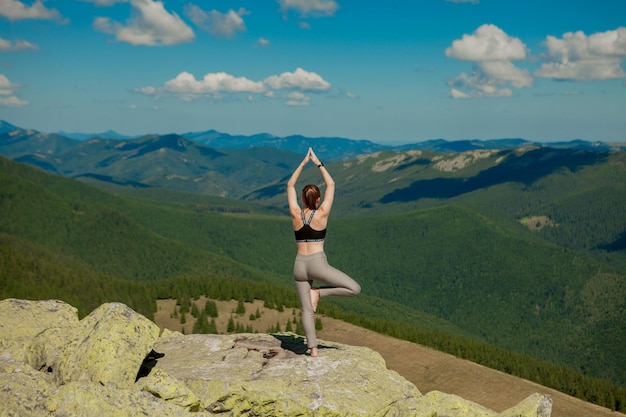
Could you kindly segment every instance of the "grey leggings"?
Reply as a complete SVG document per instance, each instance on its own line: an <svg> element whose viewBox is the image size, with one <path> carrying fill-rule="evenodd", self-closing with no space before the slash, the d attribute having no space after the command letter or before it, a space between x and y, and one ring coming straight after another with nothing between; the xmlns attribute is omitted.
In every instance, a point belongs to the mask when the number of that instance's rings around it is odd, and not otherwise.
<svg viewBox="0 0 626 417"><path fill-rule="evenodd" d="M293 273L296 287L299 295L302 311L302 322L307 342L308 348L317 347L317 343L314 316L314 312L311 305L310 290L312 287L312 281L320 281L328 286L319 288L320 297L332 296L351 297L358 295L361 289L360 285L345 273L329 265L326 256L324 252L318 252L310 255L305 255L297 254L294 265L294 269Z"/></svg>

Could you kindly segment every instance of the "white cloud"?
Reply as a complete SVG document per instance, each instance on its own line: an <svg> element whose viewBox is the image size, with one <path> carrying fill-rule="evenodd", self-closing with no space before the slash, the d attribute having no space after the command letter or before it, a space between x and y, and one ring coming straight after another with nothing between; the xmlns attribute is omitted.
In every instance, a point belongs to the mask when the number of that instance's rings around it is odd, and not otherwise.
<svg viewBox="0 0 626 417"><path fill-rule="evenodd" d="M255 45L257 47L266 47L270 45L270 41L268 39L261 37L257 40L257 41Z"/></svg>
<svg viewBox="0 0 626 417"><path fill-rule="evenodd" d="M507 82L516 88L523 88L532 86L533 81L527 70L516 67L509 61L485 61L477 64L477 65L481 72L490 78L498 82Z"/></svg>
<svg viewBox="0 0 626 417"><path fill-rule="evenodd" d="M451 87L450 98L471 98L494 97L508 97L513 95L512 90L504 87L502 82L485 75L481 70L476 70L469 74L463 73L451 80L448 80L448 85ZM467 93L461 90L463 89L470 90Z"/></svg>
<svg viewBox="0 0 626 417"><path fill-rule="evenodd" d="M30 103L28 102L20 99L15 96L5 97L0 97L0 106L13 107L22 107L26 106Z"/></svg>
<svg viewBox="0 0 626 417"><path fill-rule="evenodd" d="M0 38L0 51L18 51L31 49L32 50L36 50L39 48L35 45L29 42L24 40L10 41Z"/></svg>
<svg viewBox="0 0 626 417"><path fill-rule="evenodd" d="M469 98L470 96L455 88L451 88L450 93L449 93L451 98L460 99L465 98Z"/></svg>
<svg viewBox="0 0 626 417"><path fill-rule="evenodd" d="M136 90L144 94L157 97L164 96L176 96L186 101L190 101L197 98L210 96L211 97L220 98L223 93L262 93L266 90L262 82L255 82L243 77L235 77L224 72L216 73L208 73L201 80L196 80L194 76L187 72L181 72L177 77L164 83L163 87L155 87L149 86Z"/></svg>
<svg viewBox="0 0 626 417"><path fill-rule="evenodd" d="M545 43L548 49L547 54L543 57L546 62L535 72L536 76L561 80L581 81L590 80L601 80L621 78L626 76L621 64L626 58L626 26L618 29L594 34L588 36L581 31L565 33L561 39L551 36L547 37Z"/></svg>
<svg viewBox="0 0 626 417"><path fill-rule="evenodd" d="M21 86L11 83L5 75L1 74L0 75L0 95L12 95L14 91L15 90L19 88Z"/></svg>
<svg viewBox="0 0 626 417"><path fill-rule="evenodd" d="M21 87L21 86L10 82L8 78L2 74L0 74L0 106L15 107L21 107L25 106L29 104L29 102L20 99L14 95L15 91Z"/></svg>
<svg viewBox="0 0 626 417"><path fill-rule="evenodd" d="M185 7L185 13L195 25L215 36L226 37L232 37L238 32L243 32L247 29L245 23L241 16L250 14L246 9L240 8L237 12L231 9L226 13L222 13L216 10L212 10L208 12L193 4L190 4Z"/></svg>
<svg viewBox="0 0 626 417"><path fill-rule="evenodd" d="M496 60L500 61L517 60L522 60L526 58L526 46L517 38L509 37L503 30L492 24L484 24L477 29L472 35L463 35L462 39L453 41L452 46L446 49L446 56L461 60L474 61L481 61Z"/></svg>
<svg viewBox="0 0 626 417"><path fill-rule="evenodd" d="M166 11L161 1L147 0L129 0L133 8L133 13L126 25L113 21L107 17L99 17L94 20L93 27L102 32L115 35L117 41L125 42L135 45L146 45L150 46L179 44L193 40L195 36L193 32L176 13L170 13ZM101 5L109 5L112 1L95 1Z"/></svg>
<svg viewBox="0 0 626 417"><path fill-rule="evenodd" d="M336 1L332 0L278 0L279 3L283 12L287 12L291 9L298 11L303 16L311 16L315 17L322 16L333 16L339 7Z"/></svg>
<svg viewBox="0 0 626 417"><path fill-rule="evenodd" d="M527 59L527 49L525 45L520 39L511 37L495 25L486 24L481 26L471 35L463 35L462 39L455 40L445 52L447 57L474 62L473 71L469 74L463 73L446 83L451 86L450 97L455 98L486 97L505 97L513 95L513 92L507 85L517 88L531 87L533 79L527 70L516 67L511 61Z"/></svg>
<svg viewBox="0 0 626 417"><path fill-rule="evenodd" d="M248 94L248 102L253 94L259 94L271 99L278 96L274 91L281 90L286 90L285 94L279 96L288 99L287 105L308 105L311 98L304 93L311 92L321 93L329 90L331 85L316 73L297 68L293 73L287 72L269 77L261 81L255 81L242 77L237 77L223 72L206 74L202 79L197 80L193 74L185 71L180 73L173 79L166 81L161 87L149 86L135 89L137 92L157 98L172 96L177 97L185 101L190 101L205 97L220 99L226 94L236 94L243 93Z"/></svg>
<svg viewBox="0 0 626 417"><path fill-rule="evenodd" d="M270 76L263 81L273 89L297 89L307 91L324 91L330 89L330 84L317 74L313 72L308 72L299 67L293 73L285 72L279 75Z"/></svg>
<svg viewBox="0 0 626 417"><path fill-rule="evenodd" d="M292 92L285 95L285 96L288 100L285 105L292 106L308 106L310 101L310 97L301 92Z"/></svg>
<svg viewBox="0 0 626 417"><path fill-rule="evenodd" d="M37 0L30 6L26 6L23 2L15 0L0 0L0 15L5 17L10 20L35 19L44 19L46 20L59 19L62 17L57 10L46 8L42 0Z"/></svg>

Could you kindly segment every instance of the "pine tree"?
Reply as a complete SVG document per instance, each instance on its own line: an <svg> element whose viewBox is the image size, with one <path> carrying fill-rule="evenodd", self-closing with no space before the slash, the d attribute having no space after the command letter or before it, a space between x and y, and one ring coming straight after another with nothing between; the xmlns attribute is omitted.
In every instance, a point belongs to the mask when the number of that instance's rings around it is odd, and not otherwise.
<svg viewBox="0 0 626 417"><path fill-rule="evenodd" d="M205 304L205 305L204 309L208 317L218 318L218 311L217 306L215 302L211 300L207 300Z"/></svg>
<svg viewBox="0 0 626 417"><path fill-rule="evenodd" d="M213 317L209 325L208 332L206 333L213 334L218 334L218 332L215 320Z"/></svg>
<svg viewBox="0 0 626 417"><path fill-rule="evenodd" d="M245 307L243 299L239 299L237 307L235 312L237 315L241 315L245 314Z"/></svg>

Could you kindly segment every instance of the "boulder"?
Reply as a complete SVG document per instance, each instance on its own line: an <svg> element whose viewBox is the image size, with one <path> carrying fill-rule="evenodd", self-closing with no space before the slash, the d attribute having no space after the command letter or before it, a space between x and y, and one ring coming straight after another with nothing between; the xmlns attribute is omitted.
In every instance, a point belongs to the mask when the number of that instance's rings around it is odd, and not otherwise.
<svg viewBox="0 0 626 417"><path fill-rule="evenodd" d="M107 385L111 384L118 388L128 388L134 384L143 361L153 347L161 331L156 324L121 303L109 303L99 307L81 321L75 330L72 339L68 341L50 364L51 369L58 383L63 384L74 381L89 381Z"/></svg>
<svg viewBox="0 0 626 417"><path fill-rule="evenodd" d="M320 347L320 357L314 358L293 352L306 350L302 338L292 334L236 334L232 335L189 335L160 339L155 348L166 356L156 365L193 388L211 412L231 412L237 415L252 412L262 415L330 415L350 410L353 415L383 415L392 412L417 410L418 399L421 395L417 388L394 371L387 370L382 356L370 349L324 342Z"/></svg>
<svg viewBox="0 0 626 417"><path fill-rule="evenodd" d="M509 410L499 413L458 397L435 391L422 395L416 387L394 371L388 370L382 357L372 349L320 341L319 358L307 356L303 337L292 333L272 334L188 335L165 330L160 337L157 326L125 305L117 303L104 304L79 322L74 308L63 303L54 301L31 302L19 300L0 301L0 311L12 313L0 326L0 416L49 417L90 416L108 417L119 416L207 417L219 415L238 416L327 416L434 417L550 417L552 404L550 396L535 394Z"/></svg>
<svg viewBox="0 0 626 417"><path fill-rule="evenodd" d="M56 385L51 375L43 372L36 371L27 364L7 357L0 352L0 416L40 417L49 415L46 408L45 401L56 390Z"/></svg>
<svg viewBox="0 0 626 417"><path fill-rule="evenodd" d="M183 408L188 411L197 412L204 408L203 404L197 396L181 381L168 375L163 369L158 368L152 370L145 378L141 378L137 383L137 389L141 391L145 391L155 396L164 400L169 403Z"/></svg>
<svg viewBox="0 0 626 417"><path fill-rule="evenodd" d="M116 389L112 386L107 386L86 382L71 382L60 387L44 402L49 416L78 417L88 416L107 417L144 417L148 416L169 417L204 417L203 414L191 414L185 409L164 401L148 392Z"/></svg>
<svg viewBox="0 0 626 417"><path fill-rule="evenodd" d="M455 395L446 394L439 391L432 391L424 395L422 402L428 405L432 411L432 415L437 415L449 417L462 417L471 416L494 417L550 417L552 406L552 398L546 395L534 394L530 396L517 405L500 413L494 411L482 406L468 401Z"/></svg>
<svg viewBox="0 0 626 417"><path fill-rule="evenodd" d="M32 343L38 335L45 331L57 329L62 331L76 326L79 322L76 308L59 300L52 300L38 301L11 299L0 300L0 352L7 357L22 361L28 361L31 354L30 349Z"/></svg>

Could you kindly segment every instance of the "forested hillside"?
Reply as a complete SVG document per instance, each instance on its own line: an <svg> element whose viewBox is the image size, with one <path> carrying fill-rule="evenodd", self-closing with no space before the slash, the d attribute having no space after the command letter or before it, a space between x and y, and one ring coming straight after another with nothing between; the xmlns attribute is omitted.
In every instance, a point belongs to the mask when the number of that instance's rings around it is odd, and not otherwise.
<svg viewBox="0 0 626 417"><path fill-rule="evenodd" d="M426 166L437 156L411 153L373 156L328 167L341 185L336 200L338 215L329 227L326 248L330 261L356 278L363 286L363 296L349 300L323 300L319 307L354 322L409 339L433 339L429 344L467 356L487 356L513 373L513 360L524 364L532 356L542 364L552 363L567 374L613 380L611 408L620 407L626 355L622 347L626 338L626 278L620 264L619 235L625 231L623 213L603 211L622 202L623 155L606 154L594 162L584 158L524 181L513 175L444 199L419 195L409 202L379 201L386 195L420 182L419 172L435 181L434 171ZM297 305L291 281L294 247L290 219L279 211L285 206L264 198L263 204L147 189L132 189L110 186L107 192L0 157L0 199L1 297L60 298L80 307L83 314L99 302L119 300L150 316L156 297L185 297L223 291L235 297L261 298L287 306ZM568 201L586 202L598 217L588 221L590 226L603 224L601 212L611 217L609 227L590 238L575 227L575 220L585 217L581 208L569 208ZM569 239L544 233L549 226L534 232L520 221L528 215L544 215L569 228ZM487 157L465 167L476 176L494 164ZM356 215L357 200L373 201L376 194L379 202L363 204L361 216ZM557 218L558 208L570 210L568 216ZM315 170L306 171L304 181L315 178ZM592 251L581 243L583 235L588 237ZM451 171L440 175L451 178L460 173ZM405 161L407 165L389 163L389 159ZM386 215L378 207L391 207Z"/></svg>

